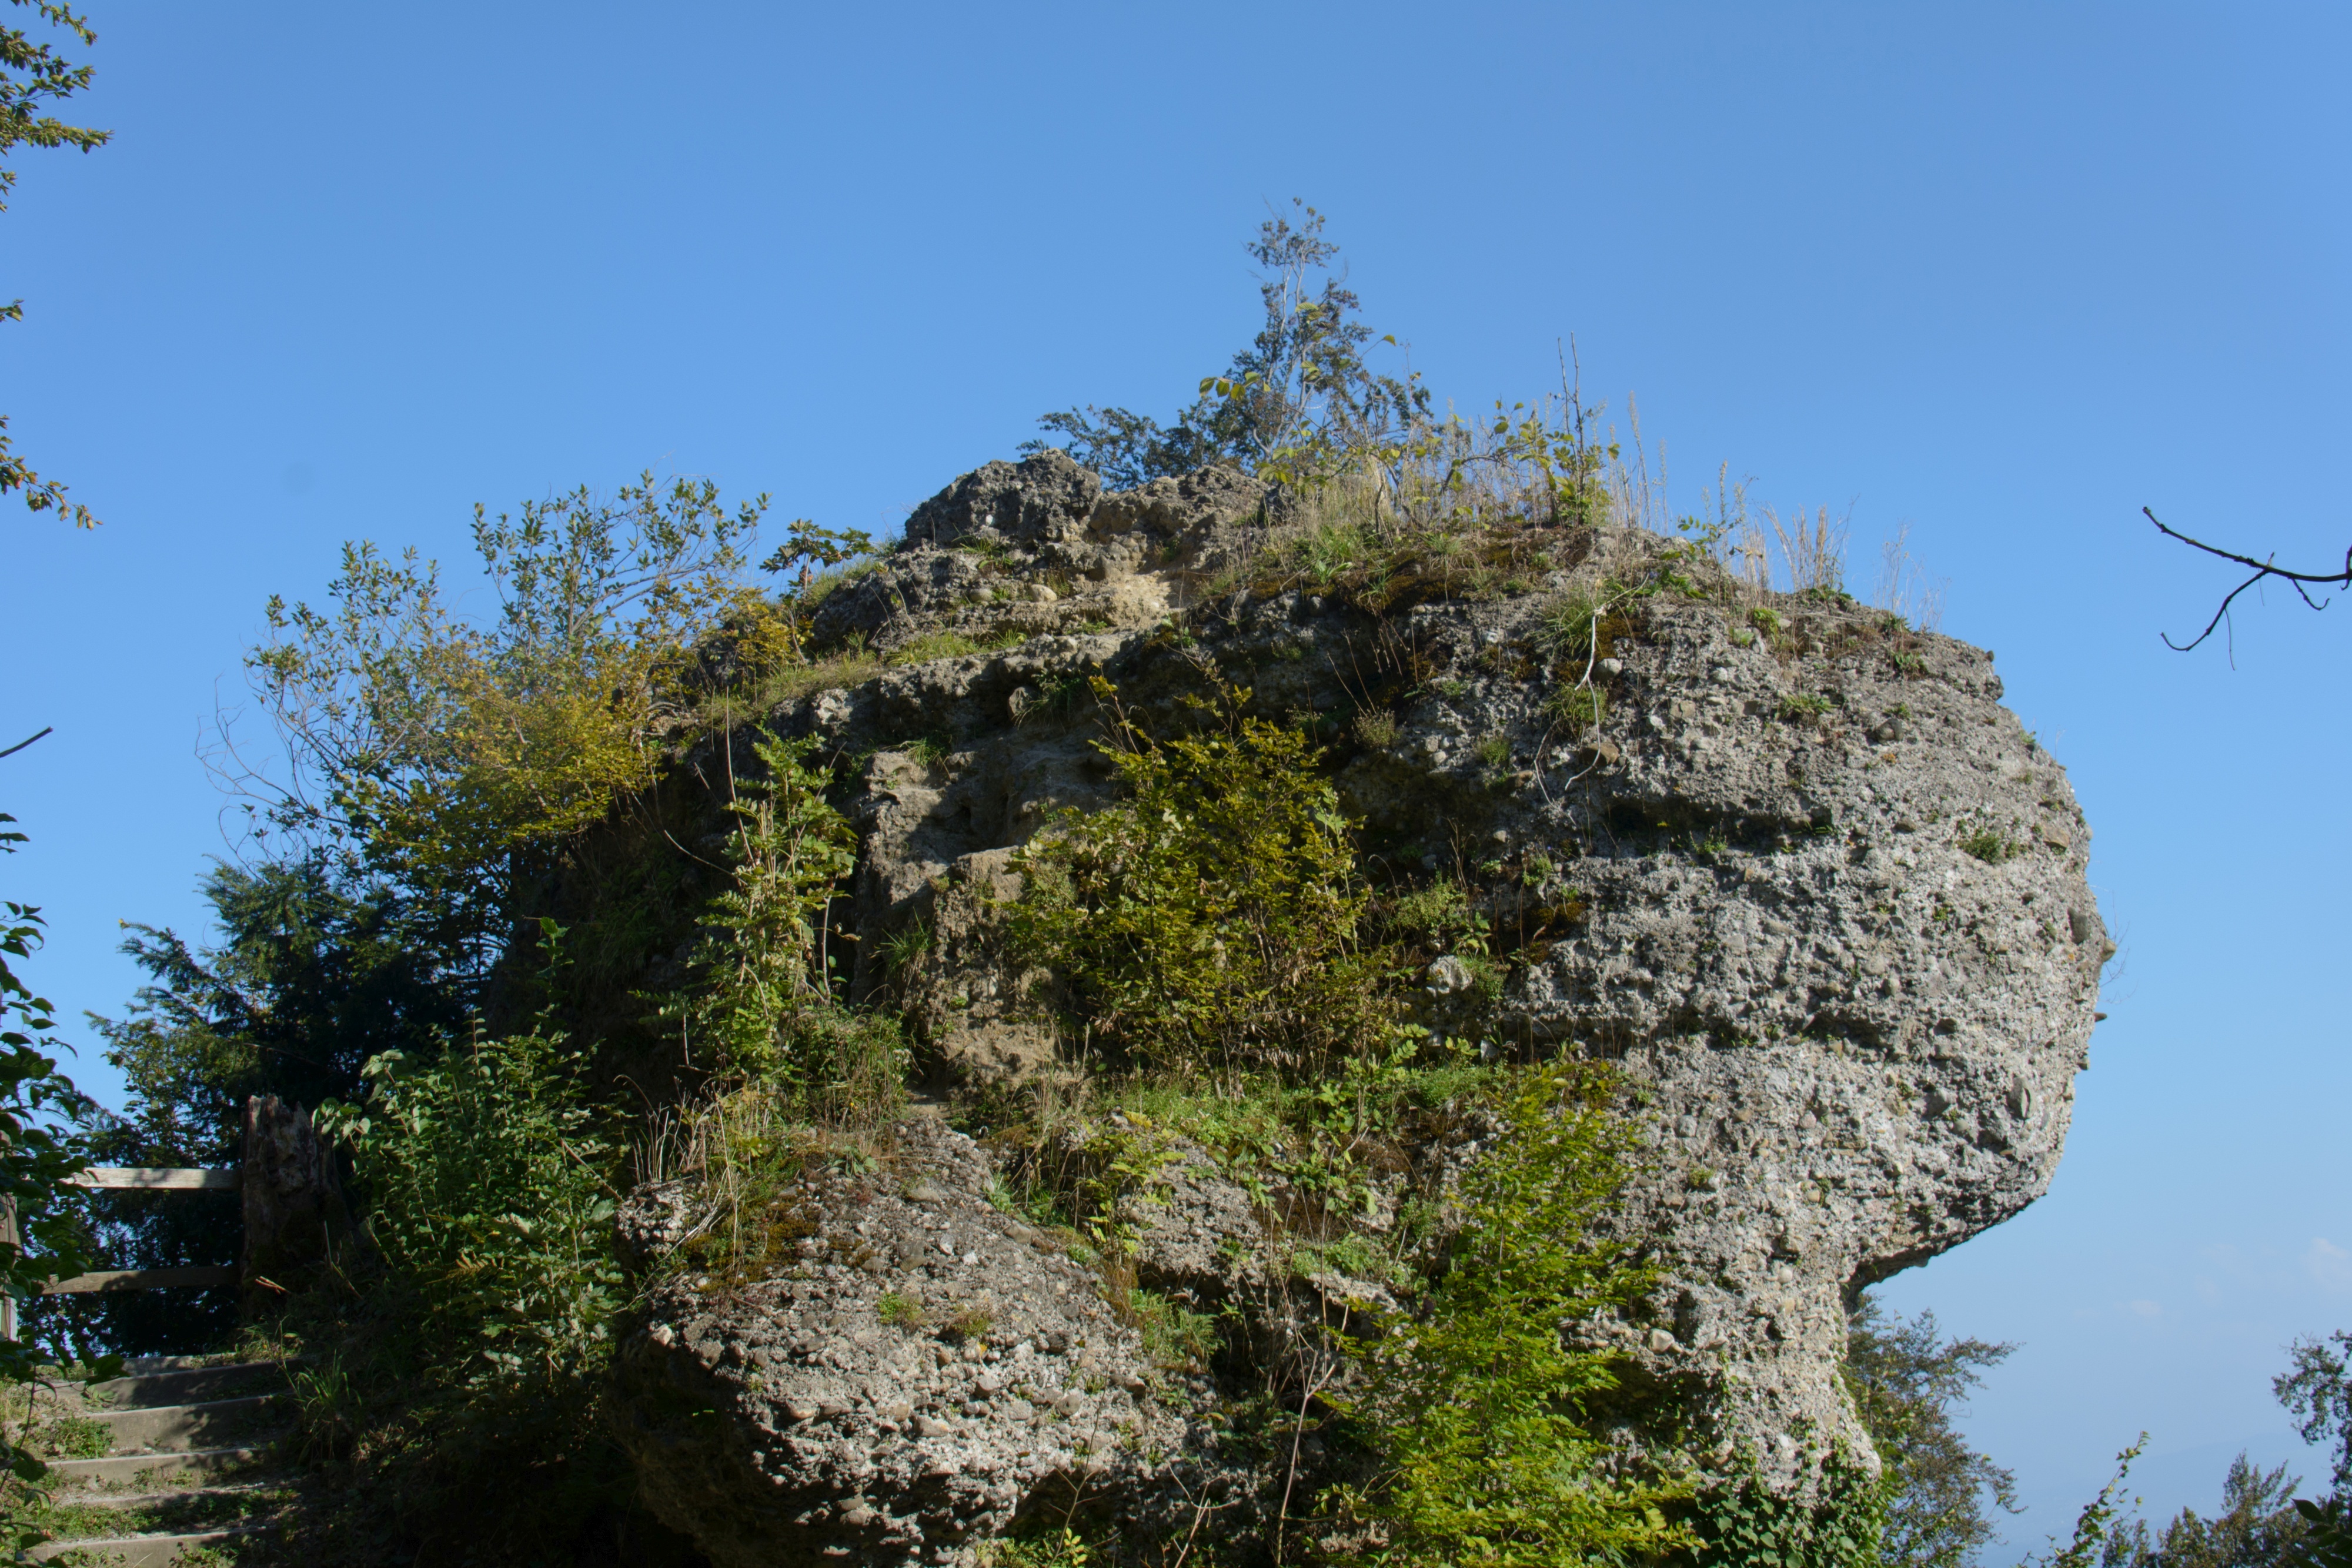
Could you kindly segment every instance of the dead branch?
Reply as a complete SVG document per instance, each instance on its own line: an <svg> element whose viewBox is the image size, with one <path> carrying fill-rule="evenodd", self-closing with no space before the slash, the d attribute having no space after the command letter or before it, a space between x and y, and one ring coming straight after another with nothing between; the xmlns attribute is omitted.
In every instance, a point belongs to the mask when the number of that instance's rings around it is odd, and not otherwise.
<svg viewBox="0 0 2352 1568"><path fill-rule="evenodd" d="M2324 610L2329 600L2314 600L2309 588L2314 585L2352 589L2352 549L2347 549L2344 568L2332 573L2299 572L2277 566L2273 559L2260 559L2214 547L2168 528L2157 518L2150 508L2143 507L2143 513L2162 533L2198 550L2253 570L2251 575L2224 598L2213 617L2197 637L2186 644L2176 643L2168 634L2161 634L2168 646L2182 653L2192 650L2203 643L2228 619L2235 598L2266 579L2275 578L2290 584L2310 609Z"/></svg>

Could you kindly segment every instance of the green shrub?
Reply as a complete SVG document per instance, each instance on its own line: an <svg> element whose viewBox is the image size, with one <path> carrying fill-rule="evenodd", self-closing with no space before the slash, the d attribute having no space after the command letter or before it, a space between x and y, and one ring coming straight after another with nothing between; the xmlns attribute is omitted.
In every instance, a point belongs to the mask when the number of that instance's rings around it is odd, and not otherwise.
<svg viewBox="0 0 2352 1568"><path fill-rule="evenodd" d="M1998 865L2023 852L2024 845L2010 839L1990 824L1982 824L1963 835L1958 842L1962 852L1986 863Z"/></svg>
<svg viewBox="0 0 2352 1568"><path fill-rule="evenodd" d="M1471 906L1466 890L1451 877L1442 877L1400 896L1390 915L1390 926L1401 935L1433 946L1444 946L1458 936L1484 931L1484 919Z"/></svg>
<svg viewBox="0 0 2352 1568"><path fill-rule="evenodd" d="M1139 1288L1129 1293L1125 1317L1141 1334L1145 1354L1158 1366L1189 1369L1204 1364L1216 1349L1215 1320L1210 1315L1192 1311L1176 1300Z"/></svg>
<svg viewBox="0 0 2352 1568"><path fill-rule="evenodd" d="M1097 1560L1090 1547L1081 1537L1066 1526L1052 1533L1032 1539L1003 1539L982 1543L978 1558L983 1568L1087 1568Z"/></svg>
<svg viewBox="0 0 2352 1568"><path fill-rule="evenodd" d="M1692 1557L1705 1568L1748 1568L1750 1564L1771 1563L1785 1568L1884 1568L1881 1552L1886 1498L1879 1479L1839 1454L1822 1459L1794 1492L1778 1490L1759 1479L1747 1478L1700 1498L1695 1511L1700 1543Z"/></svg>
<svg viewBox="0 0 2352 1568"><path fill-rule="evenodd" d="M1792 694L1782 698L1778 708L1779 716L1784 720L1802 720L1828 714L1834 706L1831 699L1819 694Z"/></svg>
<svg viewBox="0 0 2352 1568"><path fill-rule="evenodd" d="M1104 747L1129 792L1127 800L1091 815L1066 813L1017 858L1028 890L1009 913L1008 930L1021 956L1053 969L1094 1040L1122 1049L1141 1064L1232 1073L1261 1066L1305 1071L1381 1043L1394 1030L1393 1008L1381 995L1381 957L1359 938L1369 896L1355 871L1350 824L1339 814L1336 791L1317 769L1321 755L1299 732L1240 716L1247 693L1226 691L1218 728L1158 742L1122 722L1119 745Z"/></svg>
<svg viewBox="0 0 2352 1568"><path fill-rule="evenodd" d="M907 1047L894 1021L881 1015L853 1013L835 1000L824 916L840 882L855 866L856 832L824 797L829 776L807 762L815 742L762 736L752 742L768 778L739 780L728 809L739 821L730 846L735 884L712 899L696 956L702 989L670 1001L669 1013L685 1023L689 1042L740 1076L771 1084L805 1115L832 1122L887 1115L902 1101Z"/></svg>
<svg viewBox="0 0 2352 1568"><path fill-rule="evenodd" d="M609 1321L622 1301L622 1275L612 1251L613 1187L618 1152L578 1081L578 1058L559 1036L534 1033L454 1046L429 1064L390 1051L365 1065L371 1092L357 1108L321 1107L320 1116L352 1149L357 1180L371 1204L366 1231L396 1281L414 1291L422 1319L412 1326L437 1347L438 1372L467 1389L488 1393L569 1383L595 1376L607 1353Z"/></svg>
<svg viewBox="0 0 2352 1568"><path fill-rule="evenodd" d="M1538 641L1547 654L1554 660L1580 670L1609 655L1613 639L1626 628L1617 611L1634 592L1612 582L1583 585L1559 595L1541 612Z"/></svg>
<svg viewBox="0 0 2352 1568"><path fill-rule="evenodd" d="M1366 1356L1364 1392L1346 1402L1347 1416L1383 1461L1373 1485L1337 1494L1341 1510L1387 1524L1392 1563L1537 1568L1578 1562L1643 1560L1688 1543L1687 1531L1668 1521L1665 1511L1691 1490L1682 1476L1629 1463L1593 1433L1587 1410L1617 1389L1617 1354L1566 1345L1559 1326L1610 1312L1636 1298L1654 1280L1621 1243L1597 1239L1596 1228L1622 1185L1638 1145L1634 1130L1609 1111L1614 1076L1590 1063L1556 1063L1521 1074L1501 1103L1507 1133L1465 1176L1461 1197L1465 1219L1448 1267L1417 1321L1394 1325Z"/></svg>
<svg viewBox="0 0 2352 1568"><path fill-rule="evenodd" d="M1318 586L1327 586L1342 575L1369 563L1380 554L1380 547L1359 527L1348 524L1325 523L1292 543L1289 566Z"/></svg>
<svg viewBox="0 0 2352 1568"><path fill-rule="evenodd" d="M1373 749L1383 749L1395 743L1401 728L1394 715L1386 709L1368 709L1357 716L1352 726L1354 737L1361 746Z"/></svg>

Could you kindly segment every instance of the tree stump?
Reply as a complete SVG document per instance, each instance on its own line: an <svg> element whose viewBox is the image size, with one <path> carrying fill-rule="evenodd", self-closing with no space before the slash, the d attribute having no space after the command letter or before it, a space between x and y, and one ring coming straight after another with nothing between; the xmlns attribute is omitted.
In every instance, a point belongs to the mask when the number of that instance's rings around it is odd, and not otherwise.
<svg viewBox="0 0 2352 1568"><path fill-rule="evenodd" d="M246 1113L242 1176L244 1246L240 1277L247 1311L266 1312L305 1284L312 1271L327 1260L331 1242L349 1223L330 1150L320 1142L309 1112L271 1096L249 1097Z"/></svg>

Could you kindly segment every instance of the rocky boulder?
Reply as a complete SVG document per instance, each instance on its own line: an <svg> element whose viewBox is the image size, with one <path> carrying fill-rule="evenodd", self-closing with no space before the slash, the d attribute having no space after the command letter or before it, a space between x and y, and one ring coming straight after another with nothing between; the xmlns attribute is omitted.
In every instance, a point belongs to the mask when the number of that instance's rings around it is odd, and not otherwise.
<svg viewBox="0 0 2352 1568"><path fill-rule="evenodd" d="M2090 833L2062 768L2004 706L1990 654L1832 595L1758 595L1675 543L1631 529L1541 541L1543 568L1459 563L1358 592L1266 563L1209 585L1261 542L1262 497L1250 481L1213 473L1094 497L1047 456L970 476L933 502L942 538L1003 539L947 609L903 593L886 635L1089 604L1089 620L994 652L942 659L787 706L771 722L866 760L845 805L862 835L854 904L864 994L893 986L945 1071L993 1081L1077 1070L1024 1003L991 908L1018 893L1009 854L1061 810L1110 799L1087 679L1111 679L1128 713L1175 725L1218 683L1249 690L1255 713L1318 726L1368 854L1388 868L1460 880L1491 949L1436 954L1422 979L1423 1019L1496 1059L1582 1053L1619 1064L1653 1155L1616 1220L1662 1266L1663 1286L1620 1321L1588 1326L1625 1350L1639 1382L1677 1396L1724 1465L1786 1480L1830 1448L1871 1457L1838 1375L1853 1293L2011 1217L2045 1190L2061 1154L2111 946L2086 879ZM727 1388L722 1427L638 1441L647 1464L679 1444L675 1494L723 1521L730 1490L814 1542L950 1543L1018 1512L1080 1458L1073 1447L991 1438L964 1492L916 1474L910 1438L872 1416L926 1390L968 1422L937 1354L869 1319L888 1279L840 1262L837 1276L766 1286L759 1310L857 1363L833 1427L805 1428L749 1392L752 1316L696 1313L693 1286L670 1285L656 1312L677 1343L632 1342L630 1387ZM1193 1197L1156 1210L1138 1261L1149 1283L1209 1309L1234 1308L1281 1342L1285 1314L1318 1316L1262 1259L1288 1222L1191 1154L1171 1169ZM1052 1333L1081 1333L1106 1356L1127 1342L1080 1301L1082 1270L1031 1249L1018 1288L1045 1316L997 1344L998 1364ZM827 1197L824 1232L896 1236L940 1216L879 1188L867 1203ZM1392 1178L1441 1187L1479 1144L1457 1124ZM1213 1390L1182 1409L1137 1399L1132 1416L1179 1455ZM884 569L899 584L968 581L927 545ZM1160 1507L1157 1470L1095 1483L1145 1513ZM903 933L925 938L911 974L884 975L874 956ZM1014 1222L967 1201L963 1224L1017 1239Z"/></svg>
<svg viewBox="0 0 2352 1568"><path fill-rule="evenodd" d="M967 1563L973 1545L1031 1516L1155 1529L1191 1516L1184 1500L1219 1479L1197 1392L1161 1375L1101 1297L1099 1275L1068 1258L1064 1245L989 1204L990 1163L970 1139L923 1118L898 1126L874 1170L810 1172L747 1221L781 1239L748 1270L677 1273L656 1290L617 1355L618 1437L633 1458L649 1507L726 1568L763 1568L823 1561L861 1563ZM619 1222L644 1256L690 1232L696 1189L676 1185L636 1195Z"/></svg>

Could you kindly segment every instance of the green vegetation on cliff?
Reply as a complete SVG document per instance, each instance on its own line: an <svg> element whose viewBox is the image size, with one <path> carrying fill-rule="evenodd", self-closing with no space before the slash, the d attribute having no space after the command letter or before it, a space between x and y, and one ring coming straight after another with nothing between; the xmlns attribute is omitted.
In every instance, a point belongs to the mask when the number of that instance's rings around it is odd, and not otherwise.
<svg viewBox="0 0 2352 1568"><path fill-rule="evenodd" d="M226 1164L247 1094L325 1104L360 1221L271 1312L238 1321L225 1297L168 1321L136 1300L43 1309L127 1349L208 1349L235 1334L294 1366L298 1453L321 1484L280 1520L277 1551L327 1563L410 1563L462 1536L483 1562L689 1559L633 1500L610 1375L656 1289L724 1303L783 1279L909 1269L886 1236L817 1240L796 1197L814 1186L921 1204L922 1181L894 1165L894 1126L913 1111L945 1113L985 1143L1027 1243L1076 1260L1160 1377L1132 1391L1202 1399L1236 1480L1207 1534L1149 1540L1033 1511L995 1550L1001 1562L1958 1563L1985 1539L1980 1487L2001 1475L1958 1447L1944 1413L1991 1347L1938 1345L1931 1325L1854 1325L1853 1406L1893 1465L1822 1442L1771 1476L1656 1359L1679 1340L1652 1238L1621 1228L1626 1194L1660 1174L1658 1120L1604 1040L1501 1038L1496 999L1590 913L1545 849L1465 825L1498 798L1600 758L1606 664L1671 602L1796 658L1809 630L1731 570L1736 511L1598 559L1602 528L1665 521L1574 391L1472 422L1437 415L1411 377L1382 374L1313 213L1265 227L1265 328L1170 428L1118 409L1048 418L1116 482L1173 475L1212 457L1269 485L1179 606L1121 644L1197 677L1188 698L1135 707L1106 674L1073 664L941 728L921 705L929 665L1015 651L1011 622L956 621L898 641L817 640L821 607L856 591L867 540L800 522L766 562L782 592L750 586L765 498L730 507L700 481L575 493L475 524L496 613L467 620L430 563L352 544L323 610L274 600L251 673L294 768L273 783L247 774L258 859L206 883L223 935L212 947L143 930L130 947L155 981L105 1034L134 1101L93 1134L121 1163ZM960 747L1009 724L1102 758L1091 807L976 833L989 851L1021 841L986 934L949 932L943 912L977 859L948 844L894 886L860 853L878 815L908 800L973 815L940 788ZM1289 666L1338 658L1303 623L1225 667L1203 603L1324 601L1376 619L1543 592L1540 632L1452 653L1391 637L1336 711L1260 700ZM1454 737L1471 772L1416 775L1410 831L1352 821L1335 780L1345 767L1400 768L1401 712L1461 700L1473 681L1549 691L1530 731ZM1005 942L1003 1024L1045 1037L1038 1071L966 1077L907 998L952 940ZM931 1365L992 1365L988 1307L877 1286L872 1322L821 1319L804 1348L666 1340L751 1386L822 1359L822 1333L925 1330ZM1230 1183L1262 1243L1218 1259L1259 1294L1216 1297L1142 1270L1143 1242L1185 1170ZM80 1222L116 1263L226 1261L233 1216L147 1203ZM912 557L983 619L1076 590L1005 575L993 535ZM693 1223L641 1255L622 1246L614 1214L633 1190L690 1189ZM1727 852L1698 825L1640 821L1622 830L1697 866ZM971 1415L875 1406L895 1435ZM1769 722L1811 727L1835 705L1806 693ZM1899 657L1907 628L1839 633ZM971 1260L943 1235L909 1255ZM1806 605L1844 603L1827 577ZM1061 626L1075 646L1108 622Z"/></svg>

